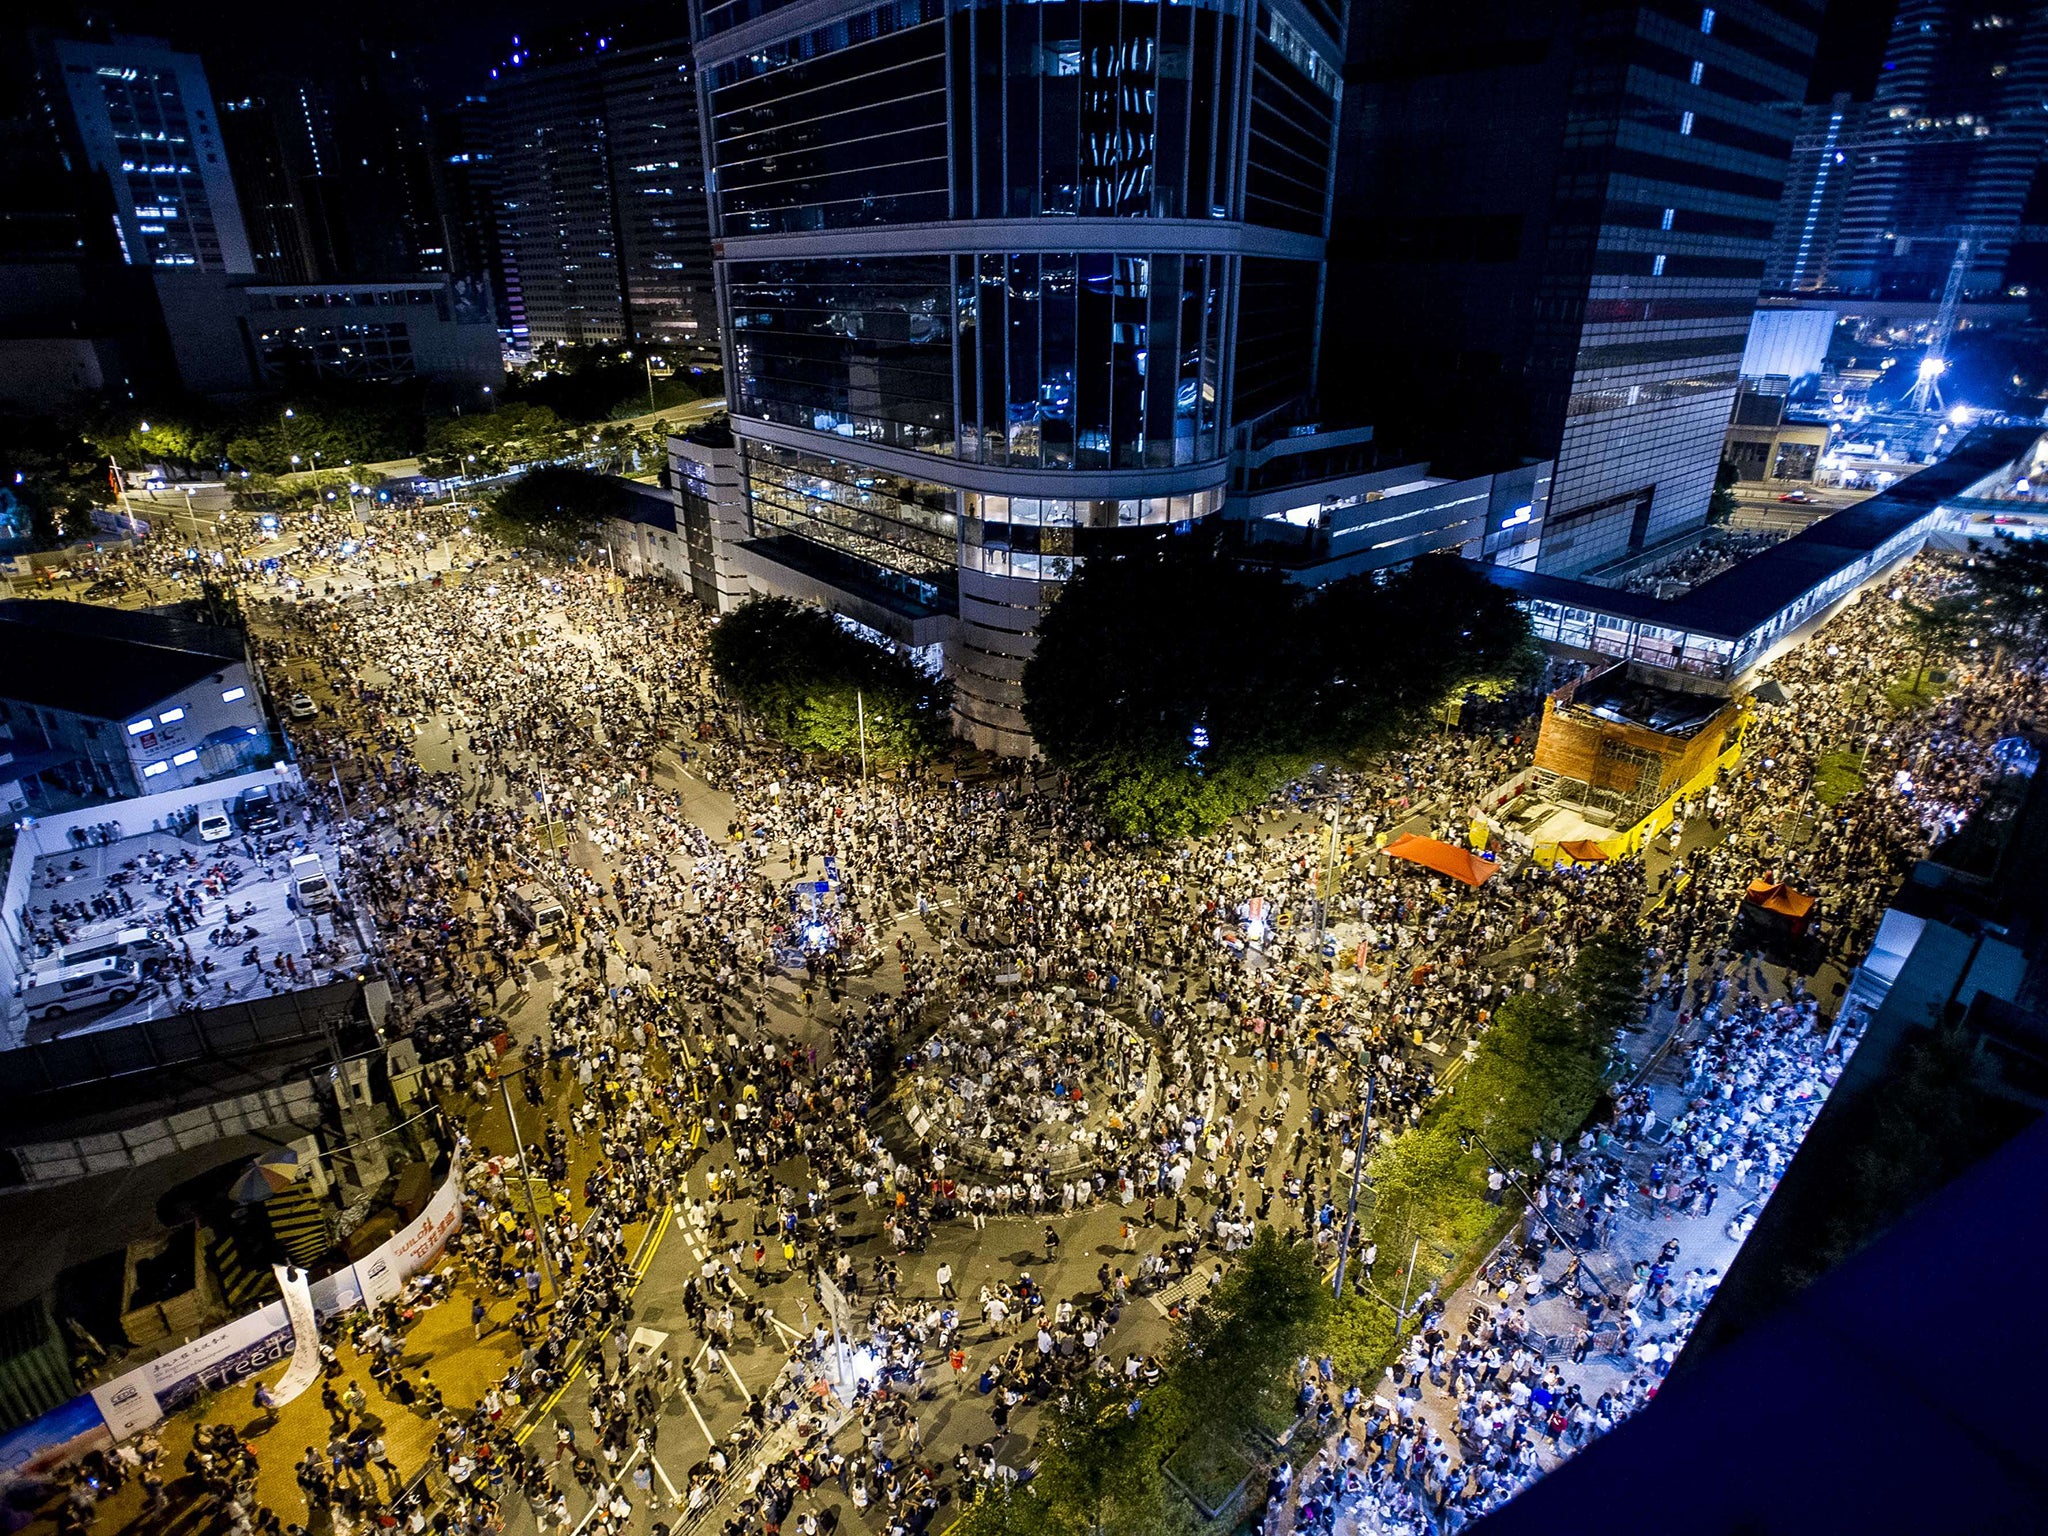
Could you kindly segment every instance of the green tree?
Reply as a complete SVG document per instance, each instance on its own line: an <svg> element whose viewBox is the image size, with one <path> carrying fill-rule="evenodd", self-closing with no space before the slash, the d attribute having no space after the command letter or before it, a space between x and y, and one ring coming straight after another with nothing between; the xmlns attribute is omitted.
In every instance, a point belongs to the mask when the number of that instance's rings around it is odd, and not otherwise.
<svg viewBox="0 0 2048 1536"><path fill-rule="evenodd" d="M1708 523L1718 527L1730 522L1738 507L1735 489L1741 478L1739 469L1732 461L1723 459L1717 467L1714 488L1710 495Z"/></svg>
<svg viewBox="0 0 2048 1536"><path fill-rule="evenodd" d="M1488 1150L1511 1161L1524 1156L1533 1139L1565 1139L1581 1128L1603 1091L1615 1032L1632 1024L1639 1004L1644 951L1633 939L1615 933L1587 941L1568 973L1552 987L1515 994L1502 1005L1454 1092L1436 1100L1421 1126L1376 1153L1368 1167L1377 1199L1373 1231L1387 1245L1417 1234L1443 1252L1461 1252L1497 1233L1502 1211L1484 1198Z"/></svg>
<svg viewBox="0 0 2048 1536"><path fill-rule="evenodd" d="M693 373L688 367L663 376L649 373L646 349L624 349L609 345L551 347L506 383L504 398L509 402L545 407L571 423L595 423L672 409L701 397L722 393L722 379L714 367Z"/></svg>
<svg viewBox="0 0 2048 1536"><path fill-rule="evenodd" d="M1023 677L1024 713L1047 760L1080 780L1113 827L1127 834L1176 835L1198 831L1259 801L1310 745L1308 701L1295 691L1300 676L1292 654L1302 593L1273 572L1249 572L1223 555L1211 537L1197 533L1172 540L1159 550L1088 560L1043 619Z"/></svg>
<svg viewBox="0 0 2048 1536"><path fill-rule="evenodd" d="M501 490L490 504L483 521L486 531L509 543L569 555L608 518L630 511L635 493L612 477L572 468L550 467L530 471Z"/></svg>
<svg viewBox="0 0 2048 1536"><path fill-rule="evenodd" d="M1173 540L1162 550L1087 562L1045 617L1023 679L1025 715L1048 762L1077 779L1112 829L1127 835L1176 836L1199 832L1256 804L1313 756L1368 756L1422 727L1446 699L1508 686L1532 674L1542 659L1523 614L1474 567L1450 557L1418 561L1406 571L1355 577L1311 596L1270 570L1247 569L1204 532Z"/></svg>
<svg viewBox="0 0 2048 1536"><path fill-rule="evenodd" d="M860 639L823 611L785 598L754 599L723 619L712 634L711 663L718 680L779 739L802 750L856 756L864 740L869 758L883 763L921 762L939 753L949 740L951 696L948 684L923 672L902 655Z"/></svg>
<svg viewBox="0 0 2048 1536"><path fill-rule="evenodd" d="M436 476L492 477L520 464L540 463L564 456L573 451L567 424L552 410L537 405L508 403L492 411L473 412L429 424L421 457L422 467Z"/></svg>
<svg viewBox="0 0 2048 1536"><path fill-rule="evenodd" d="M1375 754L1427 727L1447 703L1474 692L1493 696L1540 673L1543 655L1522 612L1474 564L1451 555L1420 559L1401 572L1360 575L1322 589L1308 611L1308 637L1298 655L1315 674L1305 689L1315 701L1317 739L1323 751L1357 758Z"/></svg>
<svg viewBox="0 0 2048 1536"><path fill-rule="evenodd" d="M2048 542L2015 539L1998 541L1991 555L1975 560L1972 573L1988 618L1997 626L2018 636L2039 635L2048 619Z"/></svg>
<svg viewBox="0 0 2048 1536"><path fill-rule="evenodd" d="M0 416L0 515L13 510L38 542L48 543L89 532L91 509L113 500L106 457L72 427L50 418Z"/></svg>
<svg viewBox="0 0 2048 1536"><path fill-rule="evenodd" d="M1152 1426L1144 1421L1145 1405L1132 1383L1091 1373L1069 1389L1050 1416L1039 1442L1041 1469L1033 1490L1046 1515L1038 1529L1082 1536L1158 1528L1158 1511L1166 1496Z"/></svg>
<svg viewBox="0 0 2048 1536"><path fill-rule="evenodd" d="M1181 1358L1175 1381L1196 1432L1213 1437L1234 1437L1257 1429L1278 1430L1294 1416L1286 1387L1288 1368L1318 1340L1334 1306L1313 1247L1289 1241L1267 1226L1183 1323L1177 1353Z"/></svg>
<svg viewBox="0 0 2048 1536"><path fill-rule="evenodd" d="M1902 626L1918 662L1913 687L1919 688L1931 661L1950 656L1965 643L1980 625L1983 615L1979 610L1980 599L1972 594L1948 594L1923 605L1909 598L1901 602Z"/></svg>

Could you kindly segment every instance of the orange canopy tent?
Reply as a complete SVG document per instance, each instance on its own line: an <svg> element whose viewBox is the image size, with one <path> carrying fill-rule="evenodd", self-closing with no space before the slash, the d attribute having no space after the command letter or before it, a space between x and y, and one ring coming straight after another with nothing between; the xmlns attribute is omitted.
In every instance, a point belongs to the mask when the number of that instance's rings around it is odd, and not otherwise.
<svg viewBox="0 0 2048 1536"><path fill-rule="evenodd" d="M1814 905L1814 898L1799 892L1784 884L1760 879L1751 882L1746 893L1746 900L1767 910L1798 922L1808 917Z"/></svg>
<svg viewBox="0 0 2048 1536"><path fill-rule="evenodd" d="M1608 856L1598 842L1587 840L1569 840L1557 844L1559 851L1574 861L1580 863L1597 863L1607 861Z"/></svg>
<svg viewBox="0 0 2048 1536"><path fill-rule="evenodd" d="M1405 833L1385 847L1384 852L1390 857L1414 861L1476 888L1500 871L1497 863L1483 859L1468 851L1434 839Z"/></svg>

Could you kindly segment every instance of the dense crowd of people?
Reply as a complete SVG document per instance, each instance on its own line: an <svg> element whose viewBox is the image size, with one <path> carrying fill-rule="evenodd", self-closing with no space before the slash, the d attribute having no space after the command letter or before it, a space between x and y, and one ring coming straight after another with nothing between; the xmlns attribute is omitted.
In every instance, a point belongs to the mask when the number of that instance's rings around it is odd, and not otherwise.
<svg viewBox="0 0 2048 1536"><path fill-rule="evenodd" d="M1798 973L1766 997L1740 966L1742 889L1759 873L1817 896L1837 958L1867 946L1892 879L1966 820L2001 763L1995 744L2041 703L2040 669L2025 655L1967 671L1938 706L1894 719L1862 755L1865 787L1830 805L1814 798L1817 759L1867 735L1874 693L1913 661L1890 598L1869 596L1772 665L1787 700L1757 707L1740 768L1681 808L1670 865L1542 863L1506 840L1497 875L1474 889L1379 852L1399 832L1457 835L1526 767L1532 743L1514 730L1416 741L1365 774L1326 767L1220 835L1175 848L1122 847L1029 779L857 778L743 738L707 672L708 617L672 589L534 560L488 562L442 581L406 554L383 572L408 577L326 602L284 601L283 581L319 588L312 570L246 570L272 686L324 686L341 703L300 735L309 791L344 847L344 882L374 918L400 1021L487 1017L534 987L525 888L544 887L570 916L544 1018L524 1052L525 1148L461 1147L468 1218L454 1258L473 1293L510 1301L519 1359L473 1404L453 1405L398 1363L399 1314L362 1315L353 1347L385 1363L379 1389L434 1416L440 1506L409 1517L437 1532L494 1530L513 1489L559 1534L576 1484L591 1528L618 1533L643 1514L745 1532L814 1528L831 1489L890 1530L921 1531L953 1492L1013 1475L1008 1420L1091 1372L1142 1379L1158 1365L1118 1340L1131 1297L1188 1279L1272 1223L1336 1256L1353 1161L1416 1123L1506 998L1555 976L1600 932L1625 927L1649 943L1651 993L1683 1047L1575 1146L1534 1147L1510 1174L1534 1213L1463 1316L1429 1295L1385 1396L1309 1379L1304 1390L1334 1438L1299 1479L1277 1473L1268 1521L1314 1527L1348 1508L1387 1530L1455 1529L1646 1401L1718 1277L1643 1243L1642 1222L1762 1201L1828 1089L1855 1031L1828 1047ZM1070 1217L1107 1208L1124 1234L1091 1299L1053 1294L1022 1267L971 1297L906 1293L899 1267L942 1224L1025 1223L1052 1265ZM739 1336L788 1344L789 1366L669 1492L647 1480L665 1402L711 1375ZM697 1351L636 1358L626 1322L634 1281L629 1236L671 1211L708 1255L682 1300ZM343 1433L301 1483L335 1527L379 1517L388 1489L342 1472L367 1451ZM920 1394L943 1384L988 1400L997 1435L946 1460L921 1442ZM822 1318L775 1316L769 1280L801 1274L806 1297L829 1279L857 1310L856 1338L837 1340ZM480 1054L431 1068L446 1103L481 1110L493 1089ZM552 1448L516 1443L511 1428L582 1368L582 1390L558 1407ZM1568 1303L1580 1318L1562 1346L1529 1318L1539 1301ZM1926 559L1899 580L1928 595L1964 578ZM850 1342L861 1361L851 1401L822 1389ZM1614 1379L1591 1392L1576 1370L1592 1359ZM854 1237L849 1199L881 1224Z"/></svg>

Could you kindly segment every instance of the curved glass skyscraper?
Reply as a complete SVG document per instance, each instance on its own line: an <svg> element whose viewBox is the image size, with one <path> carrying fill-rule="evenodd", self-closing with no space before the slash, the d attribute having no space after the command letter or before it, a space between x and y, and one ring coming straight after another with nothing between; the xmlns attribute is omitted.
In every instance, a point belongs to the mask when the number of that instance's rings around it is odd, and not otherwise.
<svg viewBox="0 0 2048 1536"><path fill-rule="evenodd" d="M902 644L941 648L965 734L1005 755L1028 751L1017 686L1037 617L1080 557L1161 537L1221 511L1234 426L1283 410L1313 390L1344 13L1326 0L890 0L698 0L695 22L728 380L750 534L737 554L754 587L816 598Z"/></svg>

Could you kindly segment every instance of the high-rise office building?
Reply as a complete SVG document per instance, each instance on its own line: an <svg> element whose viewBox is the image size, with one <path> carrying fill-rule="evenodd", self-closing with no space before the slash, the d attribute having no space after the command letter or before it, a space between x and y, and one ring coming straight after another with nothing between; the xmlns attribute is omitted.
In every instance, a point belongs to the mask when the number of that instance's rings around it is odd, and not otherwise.
<svg viewBox="0 0 2048 1536"><path fill-rule="evenodd" d="M40 73L65 137L108 182L115 202L113 217L124 259L131 265L215 273L255 272L206 74L199 56L174 51L160 39L116 35L107 41L45 40L39 46Z"/></svg>
<svg viewBox="0 0 2048 1536"><path fill-rule="evenodd" d="M716 325L694 68L686 41L630 46L614 37L585 34L540 50L518 49L498 70L489 94L492 180L505 259L515 275L527 335L533 343L632 341L690 350L715 344Z"/></svg>
<svg viewBox="0 0 2048 1536"><path fill-rule="evenodd" d="M221 131L244 214L255 270L275 282L311 282L344 276L330 214L328 167L340 159L333 141L327 93L308 82L279 82L261 93L223 99L219 104Z"/></svg>
<svg viewBox="0 0 2048 1536"><path fill-rule="evenodd" d="M1968 240L1964 291L1977 294L1998 294L2048 132L2048 8L1983 0L1899 0L1843 214L1833 273L1840 287L1900 298L1939 296L1957 257L1959 242Z"/></svg>
<svg viewBox="0 0 2048 1536"><path fill-rule="evenodd" d="M487 250L475 239L466 158L445 113L430 109L426 87L407 57L396 50L364 48L320 78L269 75L248 82L244 94L229 93L220 103L220 120L258 271L275 282L327 283L444 273L481 304L489 292L495 240Z"/></svg>
<svg viewBox="0 0 2048 1536"><path fill-rule="evenodd" d="M65 150L48 114L39 109L32 86L12 69L0 68L0 402L31 411L48 408L67 396L109 390L131 394L158 382L168 368L155 311L150 272L122 262L111 190L103 178Z"/></svg>
<svg viewBox="0 0 2048 1536"><path fill-rule="evenodd" d="M1764 287L1775 291L1807 291L1834 287L1836 246L1869 108L1843 92L1827 102L1801 107L1770 255L1766 262Z"/></svg>
<svg viewBox="0 0 2048 1536"><path fill-rule="evenodd" d="M716 310L694 63L685 41L605 52L601 81L629 336L642 343L677 348L685 354L716 347Z"/></svg>
<svg viewBox="0 0 2048 1536"><path fill-rule="evenodd" d="M525 351L528 332L516 269L507 257L502 245L488 97L473 93L435 115L435 167L441 182L440 206L452 268L460 282L479 286L489 294L505 351Z"/></svg>
<svg viewBox="0 0 2048 1536"><path fill-rule="evenodd" d="M1324 393L1356 399L1382 429L1455 470L1491 469L1512 455L1556 461L1550 493L1499 557L1564 575L1592 572L1704 523L1785 176L1788 151L1816 40L1821 0L1629 3L1612 0L1388 0L1355 13L1349 45L1337 223L1332 233L1329 322Z"/></svg>
<svg viewBox="0 0 2048 1536"><path fill-rule="evenodd" d="M1344 8L1322 0L1163 2L1156 0L861 0L784 9L771 0L700 0L696 21L726 341L728 391L750 534L738 550L754 587L811 597L948 667L962 731L1005 755L1029 751L1018 686L1038 616L1082 557L1142 544L1222 511L1234 429L1284 410L1313 388Z"/></svg>

